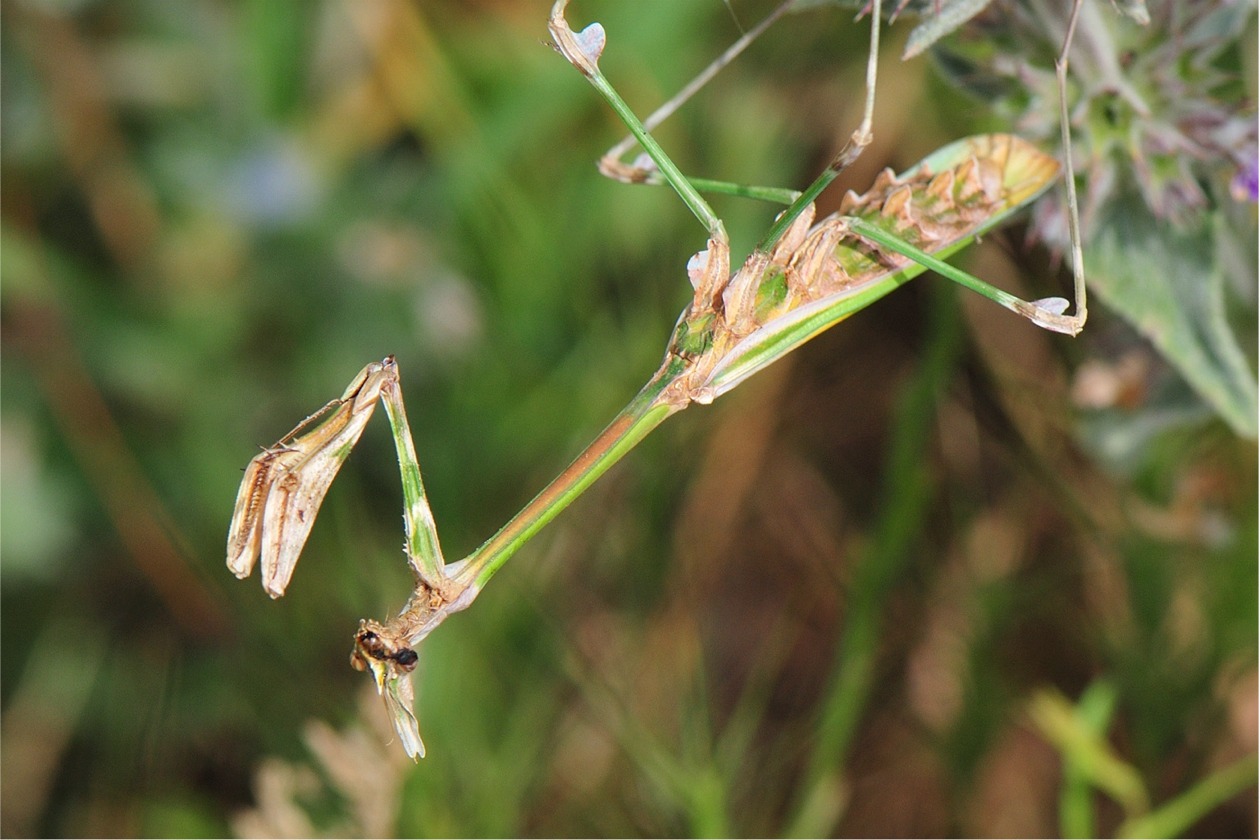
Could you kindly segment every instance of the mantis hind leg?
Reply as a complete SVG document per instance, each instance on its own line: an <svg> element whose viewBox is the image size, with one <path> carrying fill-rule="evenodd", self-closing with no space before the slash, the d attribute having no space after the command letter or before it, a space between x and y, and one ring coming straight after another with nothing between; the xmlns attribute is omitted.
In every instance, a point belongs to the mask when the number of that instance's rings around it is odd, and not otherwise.
<svg viewBox="0 0 1260 840"><path fill-rule="evenodd" d="M789 205L759 246L762 251L772 245L825 187L858 158L871 141L876 82L882 0L872 0L871 31L866 74L863 116L859 125L824 172L802 192L786 188L756 187L684 176L650 133L793 5L793 0L786 0L645 121L632 112L599 69L598 60L604 44L602 27L595 23L580 33L572 32L563 16L569 0L558 0L553 8L550 28L558 50L587 77L630 130L630 136L615 145L601 158L600 169L605 175L626 183L669 184L709 230L710 240L727 241L720 220L699 194L701 190L755 198ZM627 165L623 159L636 142L644 149L644 156Z"/></svg>

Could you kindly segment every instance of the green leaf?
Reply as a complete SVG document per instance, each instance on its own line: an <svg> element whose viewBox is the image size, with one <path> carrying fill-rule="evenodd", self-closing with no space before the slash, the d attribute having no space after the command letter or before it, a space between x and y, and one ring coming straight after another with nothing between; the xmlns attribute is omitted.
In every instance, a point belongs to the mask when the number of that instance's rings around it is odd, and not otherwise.
<svg viewBox="0 0 1260 840"><path fill-rule="evenodd" d="M1092 289L1110 307L1122 315L1172 363L1197 393L1239 434L1254 438L1257 432L1257 379L1229 326L1226 315L1225 274L1217 259L1218 250L1214 244L1224 223L1219 214L1205 214L1201 225L1182 231L1155 219L1138 197L1130 195L1108 203L1100 214L1093 238L1085 247L1085 270ZM1247 282L1255 286L1254 276Z"/></svg>
<svg viewBox="0 0 1260 840"><path fill-rule="evenodd" d="M953 2L942 3L936 13L924 13L924 20L911 32L902 56L903 60L915 57L929 48L938 40L954 31L986 8L992 0L953 0Z"/></svg>

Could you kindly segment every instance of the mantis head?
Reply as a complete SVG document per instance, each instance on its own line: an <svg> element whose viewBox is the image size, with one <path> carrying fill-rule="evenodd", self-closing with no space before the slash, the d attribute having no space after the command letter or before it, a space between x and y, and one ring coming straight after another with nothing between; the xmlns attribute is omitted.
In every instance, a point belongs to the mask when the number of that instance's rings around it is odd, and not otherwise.
<svg viewBox="0 0 1260 840"><path fill-rule="evenodd" d="M351 666L360 671L370 671L379 693L384 699L387 711L402 744L409 756L415 759L424 757L425 751L413 710L414 694L411 677L418 661L417 652L378 622L366 620L360 622L351 656Z"/></svg>

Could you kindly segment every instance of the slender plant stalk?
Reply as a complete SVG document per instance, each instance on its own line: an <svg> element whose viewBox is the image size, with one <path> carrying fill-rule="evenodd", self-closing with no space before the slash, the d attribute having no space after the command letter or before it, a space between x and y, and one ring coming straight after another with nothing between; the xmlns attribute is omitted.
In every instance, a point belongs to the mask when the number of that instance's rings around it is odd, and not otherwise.
<svg viewBox="0 0 1260 840"><path fill-rule="evenodd" d="M669 416L685 408L686 404L663 400L662 396L683 372L683 365L678 361L652 379L575 460L500 530L467 558L466 565L454 578L479 590L515 552Z"/></svg>

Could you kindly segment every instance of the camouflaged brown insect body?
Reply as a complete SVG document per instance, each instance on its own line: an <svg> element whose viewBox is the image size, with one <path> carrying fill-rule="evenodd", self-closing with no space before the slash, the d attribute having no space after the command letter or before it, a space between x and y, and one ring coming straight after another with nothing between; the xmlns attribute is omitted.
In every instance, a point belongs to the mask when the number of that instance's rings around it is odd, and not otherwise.
<svg viewBox="0 0 1260 840"><path fill-rule="evenodd" d="M810 315L810 307L846 298L908 269L907 280L923 269L909 257L860 238L851 231L855 219L871 223L919 249L939 256L963 245L1047 187L1058 171L1058 163L1023 141L1010 135L985 135L956 143L964 153L959 163L936 169L926 163L913 172L899 177L888 168L878 176L871 189L862 194L846 193L837 212L813 224L814 206L808 206L769 252L756 251L734 275L728 275L725 249L713 241L689 266L696 292L692 304L680 319L670 343L670 353L685 360L689 371L671 391L674 397L707 403L765 365L759 363L733 379L717 379L736 362L742 346L759 347L769 331L784 330L795 315ZM803 334L793 347L816 334L817 330Z"/></svg>
<svg viewBox="0 0 1260 840"><path fill-rule="evenodd" d="M445 564L424 488L402 398L397 366L392 356L364 368L333 407L334 415L311 432L294 437L309 421L250 463L229 532L228 565L238 577L246 576L260 555L265 589L274 597L282 595L324 494L380 398L390 419L402 477L407 558L416 584L404 609L389 622L361 621L354 642L351 665L372 674L404 750L413 758L425 755L414 708L415 646L449 615L468 607L504 562L664 420L694 402L707 403L849 315L868 306L928 268L1049 329L1076 335L1086 319L1083 277L1074 259L1077 313L1064 317L1069 302L1060 298L1025 302L943 262L942 258L995 225L1046 189L1058 175L1058 163L1027 143L1009 135L985 135L958 141L936 152L909 174L899 177L886 170L864 195L847 194L838 212L814 224L812 200L870 140L878 14L873 14L865 116L835 164L791 201L760 247L732 276L725 227L597 69L606 36L598 23L574 34L562 17L567 0L557 0L549 26L557 49L587 77L624 120L657 169L709 230L708 246L687 264L694 297L676 325L662 366L631 401L574 461L487 541L457 564ZM1059 70L1065 68L1069 28Z"/></svg>
<svg viewBox="0 0 1260 840"><path fill-rule="evenodd" d="M508 558L666 418L694 403L711 401L838 321L874 302L924 270L927 263L965 244L1046 189L1057 173L1057 163L1028 144L1007 135L986 135L951 143L905 177L885 172L865 195L846 195L839 212L814 224L812 204L768 251L757 251L732 276L725 239L714 236L687 268L695 293L673 334L663 365L631 402L577 458L496 534L462 561L448 565L443 560L406 417L397 365L392 356L364 368L341 396L324 409L333 413L310 432L301 433L318 413L252 461L239 494L228 541L228 566L243 578L260 557L264 587L273 598L282 595L326 491L380 399L390 418L402 475L407 556L416 581L404 610L387 622L361 621L350 658L354 668L371 673L406 752L415 758L425 754L415 715L412 676L418 662L415 646L449 615L466 608ZM919 250L913 259L870 238L891 235L894 246Z"/></svg>

